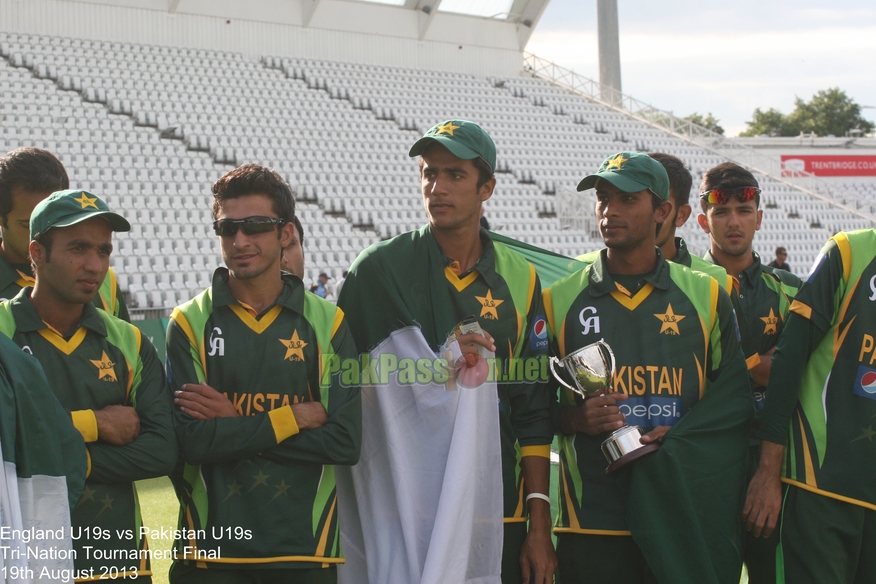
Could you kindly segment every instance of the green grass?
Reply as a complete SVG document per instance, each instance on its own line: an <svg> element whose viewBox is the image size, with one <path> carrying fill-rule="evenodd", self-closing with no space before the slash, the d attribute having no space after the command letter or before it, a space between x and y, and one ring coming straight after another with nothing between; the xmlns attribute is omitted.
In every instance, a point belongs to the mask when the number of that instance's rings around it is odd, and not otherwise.
<svg viewBox="0 0 876 584"><path fill-rule="evenodd" d="M140 502L143 525L151 529L176 529L179 504L170 481L166 476L137 482L136 486ZM159 559L152 561L153 580L154 584L168 584L168 571L172 561ZM151 550L163 550L170 549L173 543L171 539L150 539L149 544Z"/></svg>

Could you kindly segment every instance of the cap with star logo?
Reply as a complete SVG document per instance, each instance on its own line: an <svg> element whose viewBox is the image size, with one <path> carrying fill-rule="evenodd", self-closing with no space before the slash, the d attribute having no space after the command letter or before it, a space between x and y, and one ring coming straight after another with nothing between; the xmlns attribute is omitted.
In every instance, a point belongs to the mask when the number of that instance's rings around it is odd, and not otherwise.
<svg viewBox="0 0 876 584"><path fill-rule="evenodd" d="M647 155L639 152L621 152L607 158L600 167L597 173L586 176L578 185L577 190L582 191L595 187L599 179L605 179L623 192L637 192L648 189L665 202L669 197L669 182L668 175L663 165Z"/></svg>
<svg viewBox="0 0 876 584"><path fill-rule="evenodd" d="M128 221L120 215L112 212L104 201L95 195L83 190L66 190L56 192L36 205L31 215L30 224L30 236L32 240L54 227L67 227L94 217L101 217L107 221L113 231L120 232L130 231L131 227Z"/></svg>
<svg viewBox="0 0 876 584"><path fill-rule="evenodd" d="M421 155L430 145L437 142L445 147L458 158L465 160L480 158L486 162L495 173L496 165L496 148L492 139L477 123L463 120L448 120L432 127L410 149L409 156L413 157Z"/></svg>

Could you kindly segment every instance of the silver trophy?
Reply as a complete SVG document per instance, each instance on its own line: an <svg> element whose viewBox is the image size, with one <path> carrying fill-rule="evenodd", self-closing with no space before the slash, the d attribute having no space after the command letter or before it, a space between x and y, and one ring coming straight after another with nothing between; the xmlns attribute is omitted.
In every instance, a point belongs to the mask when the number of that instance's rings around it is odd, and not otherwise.
<svg viewBox="0 0 876 584"><path fill-rule="evenodd" d="M614 393L613 381L616 370L616 360L610 347L605 341L601 340L576 350L561 359L550 357L550 368L553 375L562 385L586 399L601 393ZM625 425L610 434L602 443L601 448L609 463L606 473L612 474L628 463L660 448L658 443L642 444L640 440L644 433L638 425ZM574 386L567 383L554 367L555 362L571 376Z"/></svg>

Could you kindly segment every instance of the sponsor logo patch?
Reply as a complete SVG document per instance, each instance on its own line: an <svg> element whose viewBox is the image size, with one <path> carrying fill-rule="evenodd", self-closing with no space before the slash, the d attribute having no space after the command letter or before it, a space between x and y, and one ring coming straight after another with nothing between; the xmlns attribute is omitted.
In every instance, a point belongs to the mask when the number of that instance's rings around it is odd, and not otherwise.
<svg viewBox="0 0 876 584"><path fill-rule="evenodd" d="M530 332L530 341L531 349L536 350L543 350L548 348L548 330L547 323L544 317L539 316L535 320Z"/></svg>
<svg viewBox="0 0 876 584"><path fill-rule="evenodd" d="M618 405L619 409L626 417L624 422L629 425L637 425L643 428L652 428L658 426L672 426L682 417L682 398L641 397L632 397Z"/></svg>
<svg viewBox="0 0 876 584"><path fill-rule="evenodd" d="M876 400L876 370L863 366L859 366L858 374L855 382L853 391L855 394L869 399Z"/></svg>

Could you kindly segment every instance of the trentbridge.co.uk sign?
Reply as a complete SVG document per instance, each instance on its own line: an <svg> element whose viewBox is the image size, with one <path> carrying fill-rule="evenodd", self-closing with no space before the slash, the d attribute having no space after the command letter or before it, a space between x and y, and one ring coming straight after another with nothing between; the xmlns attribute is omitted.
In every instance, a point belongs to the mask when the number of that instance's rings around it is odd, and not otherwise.
<svg viewBox="0 0 876 584"><path fill-rule="evenodd" d="M793 176L798 173L807 172L819 176L876 176L876 155L781 155L783 176Z"/></svg>

